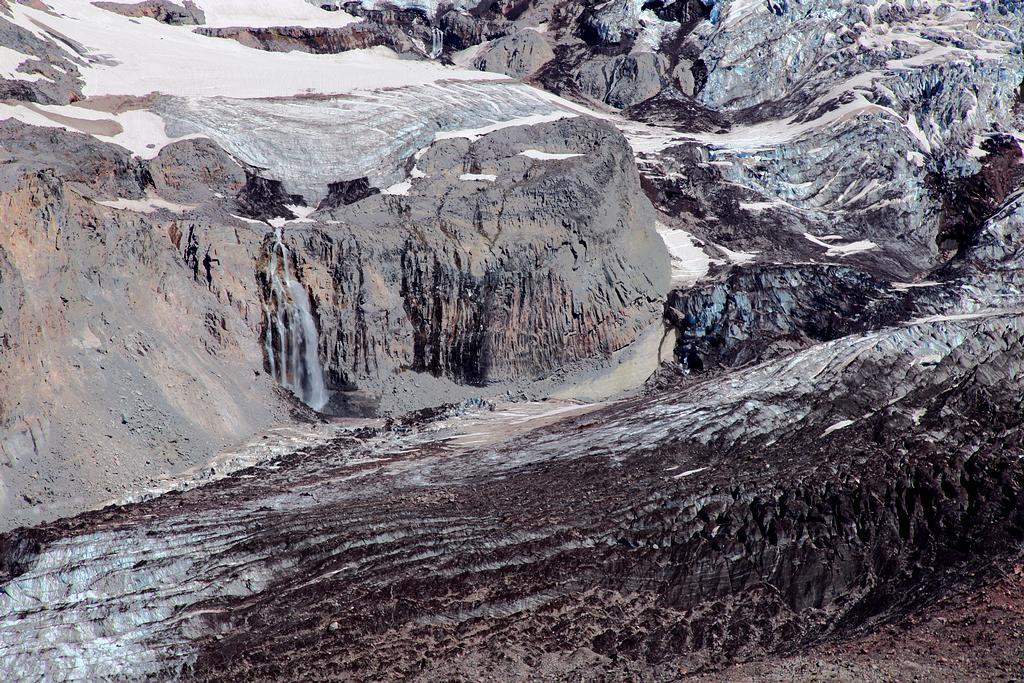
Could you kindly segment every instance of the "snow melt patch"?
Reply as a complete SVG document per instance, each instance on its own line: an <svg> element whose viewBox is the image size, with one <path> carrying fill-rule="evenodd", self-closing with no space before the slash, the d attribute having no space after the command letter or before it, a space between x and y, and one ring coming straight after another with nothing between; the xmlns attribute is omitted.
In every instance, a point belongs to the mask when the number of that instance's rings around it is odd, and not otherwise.
<svg viewBox="0 0 1024 683"><path fill-rule="evenodd" d="M17 71L18 67L27 61L36 59L35 57L21 53L7 47L0 45L0 78L12 80L33 81L37 81L44 78L41 74L34 73L32 74Z"/></svg>
<svg viewBox="0 0 1024 683"><path fill-rule="evenodd" d="M787 208L791 206L788 203L781 200L772 200L774 201L751 202L739 202L739 209L750 212L760 212L777 208Z"/></svg>
<svg viewBox="0 0 1024 683"><path fill-rule="evenodd" d="M295 219L288 222L299 223L309 223L316 222L308 217L314 213L317 208L300 205L285 205L286 208L293 213L296 217Z"/></svg>
<svg viewBox="0 0 1024 683"><path fill-rule="evenodd" d="M684 230L670 228L658 222L656 229L668 249L671 260L671 281L673 286L691 286L697 282L706 275L710 267L711 259L696 243L692 235Z"/></svg>
<svg viewBox="0 0 1024 683"><path fill-rule="evenodd" d="M495 182L498 176L491 174L480 174L464 173L459 176L459 179L463 181L474 181Z"/></svg>
<svg viewBox="0 0 1024 683"><path fill-rule="evenodd" d="M563 160L583 156L582 154L576 153L551 153L530 149L522 152L518 155L537 160Z"/></svg>
<svg viewBox="0 0 1024 683"><path fill-rule="evenodd" d="M702 467L685 471L673 476L672 479L678 479L688 477L701 472L705 471L709 469L708 467Z"/></svg>
<svg viewBox="0 0 1024 683"><path fill-rule="evenodd" d="M742 265L750 263L754 261L759 252L747 252L733 251L721 245L715 245L729 260L732 263L736 265Z"/></svg>
<svg viewBox="0 0 1024 683"><path fill-rule="evenodd" d="M168 136L163 119L157 114L144 110L132 110L114 114L72 105L45 105L26 102L15 104L0 103L0 120L15 119L32 126L53 127L92 135L103 142L109 142L125 148L144 159L153 159L165 145L175 141L204 136L193 134L173 138Z"/></svg>
<svg viewBox="0 0 1024 683"><path fill-rule="evenodd" d="M529 126L552 122L567 118L576 118L576 114L566 111L557 111L552 113L519 117L478 128L439 132L435 134L434 139L436 141L459 138L465 138L473 141L488 134L505 128L521 126Z"/></svg>
<svg viewBox="0 0 1024 683"><path fill-rule="evenodd" d="M861 240L846 244L831 244L823 239L810 234L811 233L803 233L806 239L819 246L826 248L826 256L846 256L866 251L877 248L877 244L869 240ZM827 236L831 239L835 239L837 236Z"/></svg>
<svg viewBox="0 0 1024 683"><path fill-rule="evenodd" d="M855 423L855 420L848 419L844 419L828 427L822 434L822 436L826 436L831 433L849 426Z"/></svg>
<svg viewBox="0 0 1024 683"><path fill-rule="evenodd" d="M228 215L232 216L231 217L249 224L264 225L268 224L264 221L254 219L241 216L232 213Z"/></svg>
<svg viewBox="0 0 1024 683"><path fill-rule="evenodd" d="M97 203L114 209L145 213L152 213L159 210L165 210L175 213L181 213L195 209L195 206L180 204L168 201L156 196L150 195L143 199L134 199L120 198L113 200L98 201Z"/></svg>
<svg viewBox="0 0 1024 683"><path fill-rule="evenodd" d="M300 205L284 205L296 218L290 219L280 216L272 218L265 222L279 230L287 225L302 223L314 223L315 221L308 217L316 211L315 207L311 207Z"/></svg>
<svg viewBox="0 0 1024 683"><path fill-rule="evenodd" d="M412 181L404 181L390 186L382 191L382 194L398 196L407 196L412 186Z"/></svg>
<svg viewBox="0 0 1024 683"><path fill-rule="evenodd" d="M892 282L892 289L899 291L906 291L915 288L922 288L938 286L942 283L934 281L923 281L914 283L900 282Z"/></svg>

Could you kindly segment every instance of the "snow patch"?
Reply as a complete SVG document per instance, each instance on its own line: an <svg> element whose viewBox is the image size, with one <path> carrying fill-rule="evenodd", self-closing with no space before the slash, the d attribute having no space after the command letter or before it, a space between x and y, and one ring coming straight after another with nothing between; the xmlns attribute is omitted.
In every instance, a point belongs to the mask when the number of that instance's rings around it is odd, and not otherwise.
<svg viewBox="0 0 1024 683"><path fill-rule="evenodd" d="M398 196L407 196L412 186L412 181L404 181L390 186L382 191L382 194Z"/></svg>
<svg viewBox="0 0 1024 683"><path fill-rule="evenodd" d="M0 45L0 78L12 80L31 81L36 81L46 78L39 73L26 73L17 71L17 68L27 61L36 59L35 57L21 53L7 47Z"/></svg>
<svg viewBox="0 0 1024 683"><path fill-rule="evenodd" d="M670 228L658 222L656 229L668 249L671 260L671 281L673 286L691 286L697 282L706 275L710 267L711 260L707 253L696 244L692 235L684 230Z"/></svg>
<svg viewBox="0 0 1024 683"><path fill-rule="evenodd" d="M463 181L474 181L495 182L498 176L491 174L478 174L464 173L459 176L459 179Z"/></svg>
<svg viewBox="0 0 1024 683"><path fill-rule="evenodd" d="M297 223L309 223L316 222L308 217L314 213L317 208L301 205L285 205L286 208L293 213L296 217L295 219L288 222Z"/></svg>
<svg viewBox="0 0 1024 683"><path fill-rule="evenodd" d="M892 284L892 289L899 291L906 291L913 288L923 288L937 286L941 284L941 283L934 281L923 281L915 283L897 282L890 283Z"/></svg>
<svg viewBox="0 0 1024 683"><path fill-rule="evenodd" d="M195 206L180 204L168 201L156 196L150 195L143 199L135 199L119 198L115 200L101 200L96 203L115 209L144 213L152 213L159 210L166 210L175 213L181 213L194 210Z"/></svg>
<svg viewBox="0 0 1024 683"><path fill-rule="evenodd" d="M164 121L158 114L145 110L133 110L113 114L73 105L45 105L26 102L14 104L0 103L0 120L15 119L32 126L53 127L92 135L103 142L109 142L125 148L144 159L153 159L162 148L171 142L204 136L193 134L172 138L167 134Z"/></svg>
<svg viewBox="0 0 1024 683"><path fill-rule="evenodd" d="M695 474L702 472L709 469L708 467L703 467L685 471L673 476L672 479L678 479L688 477Z"/></svg>
<svg viewBox="0 0 1024 683"><path fill-rule="evenodd" d="M823 239L810 234L811 233L804 233L804 237L808 240L817 245L826 248L826 256L846 256L867 251L872 249L877 248L877 244L869 240L861 240L846 244L831 244ZM833 239L837 236L828 236Z"/></svg>
<svg viewBox="0 0 1024 683"><path fill-rule="evenodd" d="M788 207L789 205L785 202L781 200L772 200L774 201L754 202L739 202L739 209L751 212L759 212L771 209Z"/></svg>
<svg viewBox="0 0 1024 683"><path fill-rule="evenodd" d="M520 153L519 156L522 156L537 160L563 160L583 156L582 154L574 153L549 153L537 150L530 149Z"/></svg>
<svg viewBox="0 0 1024 683"><path fill-rule="evenodd" d="M849 419L844 419L828 427L822 434L822 436L826 436L831 433L849 426L855 423L855 420Z"/></svg>
<svg viewBox="0 0 1024 683"><path fill-rule="evenodd" d="M490 133L506 128L520 126L529 126L552 122L567 118L576 118L576 114L566 111L559 111L548 114L542 114L519 117L478 128L439 132L435 134L434 139L436 141L459 138L465 138L473 141Z"/></svg>
<svg viewBox="0 0 1024 683"><path fill-rule="evenodd" d="M759 252L746 252L734 251L720 245L715 245L729 260L732 263L736 265L742 265L750 263L754 261Z"/></svg>

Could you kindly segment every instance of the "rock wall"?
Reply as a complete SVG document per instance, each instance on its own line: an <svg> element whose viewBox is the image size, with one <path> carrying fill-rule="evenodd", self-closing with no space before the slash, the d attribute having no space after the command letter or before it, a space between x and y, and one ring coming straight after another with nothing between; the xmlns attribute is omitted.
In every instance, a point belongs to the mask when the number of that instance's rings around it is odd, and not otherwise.
<svg viewBox="0 0 1024 683"><path fill-rule="evenodd" d="M85 136L6 124L5 133L18 136L19 146L5 148L5 176L0 192L0 277L3 281L0 311L0 488L9 494L0 504L4 526L49 519L160 484L160 478L201 464L217 450L289 417L290 409L272 380L262 374L263 354L258 339L262 311L252 269L264 232L200 218L187 205L178 213L155 209L153 179L165 192L176 186L195 202L203 196L185 188L187 175L220 174L215 158L206 165L193 156L182 166L183 149L169 150L151 165ZM201 261L207 252L214 258L209 282Z"/></svg>
<svg viewBox="0 0 1024 683"><path fill-rule="evenodd" d="M320 339L304 357L321 366L333 403L323 406L327 413L399 412L481 392L543 394L581 372L596 369L659 321L668 279L667 253L653 229L653 211L640 189L630 149L612 127L583 118L498 131L474 141L462 138L440 141L410 163L418 167L406 194L370 192L350 183L336 186L333 199L318 213L251 168L243 168L209 140L180 140L148 162L84 135L2 124L20 145L4 151L0 204L5 215L0 236L0 360L6 387L0 396L3 502L9 524L48 518L158 484L158 478L200 465L214 452L303 410L274 380L267 348L268 256L273 224L281 227L290 279L310 297L302 339ZM519 154L529 150L549 155L538 159Z"/></svg>
<svg viewBox="0 0 1024 683"><path fill-rule="evenodd" d="M573 370L574 364L592 366L633 341L660 318L661 299L668 286L667 253L653 229L653 212L642 194L629 146L612 128L583 118L497 131L472 142L462 138L437 142L416 160L416 177L406 195L381 194L330 209L319 228L295 233L296 245L321 324L322 357L333 386L391 390L401 370L423 372L463 384L523 384ZM534 159L520 153L531 150L566 158Z"/></svg>

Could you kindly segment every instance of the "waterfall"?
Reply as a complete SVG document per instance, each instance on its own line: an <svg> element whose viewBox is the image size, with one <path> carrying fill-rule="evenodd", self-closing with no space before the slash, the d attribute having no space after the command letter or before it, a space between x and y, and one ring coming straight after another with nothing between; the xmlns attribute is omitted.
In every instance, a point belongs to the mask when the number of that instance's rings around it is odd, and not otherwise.
<svg viewBox="0 0 1024 683"><path fill-rule="evenodd" d="M430 55L430 59L436 59L441 56L443 49L443 42L444 34L442 30L436 27L432 27L432 47Z"/></svg>
<svg viewBox="0 0 1024 683"><path fill-rule="evenodd" d="M270 287L270 295L264 308L266 319L266 329L264 344L272 376L314 410L321 410L327 404L328 394L318 354L318 334L308 295L302 283L291 276L289 252L282 239L282 227L276 227L266 276Z"/></svg>

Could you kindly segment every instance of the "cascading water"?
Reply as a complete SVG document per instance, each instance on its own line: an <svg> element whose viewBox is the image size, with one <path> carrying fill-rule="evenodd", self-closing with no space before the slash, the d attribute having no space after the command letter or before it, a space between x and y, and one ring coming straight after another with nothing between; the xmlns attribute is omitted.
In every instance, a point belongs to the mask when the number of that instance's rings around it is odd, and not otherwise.
<svg viewBox="0 0 1024 683"><path fill-rule="evenodd" d="M328 400L328 393L318 355L318 334L308 295L302 283L291 277L289 252L282 239L282 227L275 229L267 273L270 294L265 308L266 320L265 346L271 373L280 384L288 389L314 410L322 410Z"/></svg>
<svg viewBox="0 0 1024 683"><path fill-rule="evenodd" d="M432 27L432 47L430 55L430 59L436 59L441 56L443 49L443 44L444 34L442 30L436 27Z"/></svg>

